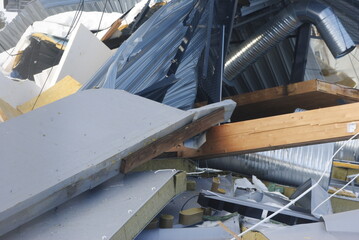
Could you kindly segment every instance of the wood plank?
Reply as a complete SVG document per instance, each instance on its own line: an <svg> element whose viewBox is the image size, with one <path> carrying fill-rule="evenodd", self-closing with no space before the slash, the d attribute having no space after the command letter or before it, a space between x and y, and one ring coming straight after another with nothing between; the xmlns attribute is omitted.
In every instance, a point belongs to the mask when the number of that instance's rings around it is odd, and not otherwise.
<svg viewBox="0 0 359 240"><path fill-rule="evenodd" d="M359 90L343 86L316 80L311 80L309 81L301 82L288 85L271 88L229 97L237 103L237 107L232 117L232 121L239 121L271 116L289 113L293 113L296 108L301 108L309 110L338 105L342 103L350 103L359 101Z"/></svg>
<svg viewBox="0 0 359 240"><path fill-rule="evenodd" d="M111 38L111 37L118 29L122 23L122 18L120 18L117 20L112 24L110 28L106 33L101 39L101 41L104 41L110 38Z"/></svg>
<svg viewBox="0 0 359 240"><path fill-rule="evenodd" d="M284 97L300 95L313 92L321 92L332 95L355 101L359 101L359 90L351 88L318 80L311 80L307 81L271 88L257 91L234 96L229 98L237 102L237 104L241 106L260 102L273 100L276 99L280 99Z"/></svg>
<svg viewBox="0 0 359 240"><path fill-rule="evenodd" d="M20 112L25 113L53 102L68 96L76 92L81 88L82 84L78 82L70 76L67 76L61 80L52 87L45 91L39 96L37 96L17 107L17 108Z"/></svg>
<svg viewBox="0 0 359 240"><path fill-rule="evenodd" d="M23 114L8 103L2 99L0 97L0 122L3 122L20 115Z"/></svg>
<svg viewBox="0 0 359 240"><path fill-rule="evenodd" d="M145 147L131 154L123 159L121 165L121 173L127 173L133 169L141 164L146 162L181 143L186 140L208 129L212 126L224 120L224 113L225 111L223 107L222 107L209 114L167 135L149 144Z"/></svg>
<svg viewBox="0 0 359 240"><path fill-rule="evenodd" d="M343 140L347 139L359 131L359 103L353 103L344 105L301 112L270 117L222 125L211 128L207 133L207 142L198 150L187 149L181 146L176 147L179 157L194 158L198 158L209 157L232 154L256 152L264 150L271 150L286 147L290 147ZM348 132L348 124L355 123L357 128L352 132Z"/></svg>

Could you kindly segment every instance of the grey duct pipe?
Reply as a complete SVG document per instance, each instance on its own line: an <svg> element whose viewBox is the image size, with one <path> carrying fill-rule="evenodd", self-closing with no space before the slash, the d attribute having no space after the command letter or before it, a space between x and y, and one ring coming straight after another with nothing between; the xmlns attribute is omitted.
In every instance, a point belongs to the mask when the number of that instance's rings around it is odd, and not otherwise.
<svg viewBox="0 0 359 240"><path fill-rule="evenodd" d="M336 155L334 159L336 160L340 160L351 161L359 162L359 140L357 139L356 139L349 142L347 142L340 152ZM345 142L346 141L341 141L339 142L335 142L334 149L334 151L337 151Z"/></svg>
<svg viewBox="0 0 359 240"><path fill-rule="evenodd" d="M310 178L318 180L334 153L334 143L325 143L327 144L322 144L299 147L261 152L256 153L239 155L222 157L200 161L200 166L232 171L248 175L255 175L260 179L293 186L298 186L300 185ZM327 171L320 184L324 189L328 188L330 177L330 171Z"/></svg>
<svg viewBox="0 0 359 240"><path fill-rule="evenodd" d="M224 73L226 80L231 80L234 78L253 62L285 38L304 23L310 23L316 26L321 36L326 43L331 52L335 58L339 58L347 54L355 48L355 44L339 20L330 7L315 0L303 0L290 5L279 13L274 20L267 24L260 30L249 38L228 56L225 64Z"/></svg>

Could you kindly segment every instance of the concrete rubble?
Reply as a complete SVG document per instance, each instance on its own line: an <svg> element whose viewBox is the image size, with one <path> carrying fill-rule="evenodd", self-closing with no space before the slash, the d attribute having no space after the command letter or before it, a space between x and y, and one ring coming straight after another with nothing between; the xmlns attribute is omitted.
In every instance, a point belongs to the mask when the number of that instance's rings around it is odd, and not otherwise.
<svg viewBox="0 0 359 240"><path fill-rule="evenodd" d="M356 220L359 216L359 139L359 92L358 88L359 56L359 35L357 31L359 6L355 1L303 0L294 1L276 0L237 1L199 0L50 1L46 0L24 1L8 0L3 8L19 13L0 33L0 239L103 239L219 239L278 240L290 236L294 239L357 239L358 232Z"/></svg>

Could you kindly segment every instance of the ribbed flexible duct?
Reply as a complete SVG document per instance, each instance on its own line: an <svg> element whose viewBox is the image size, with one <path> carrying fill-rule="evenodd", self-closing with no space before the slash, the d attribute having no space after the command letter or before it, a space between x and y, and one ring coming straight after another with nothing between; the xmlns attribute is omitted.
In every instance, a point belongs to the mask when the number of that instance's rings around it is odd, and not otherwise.
<svg viewBox="0 0 359 240"><path fill-rule="evenodd" d="M315 25L334 57L337 58L344 56L355 48L355 45L351 38L339 20L330 7L315 0L303 0L290 5L279 13L274 20L267 24L260 30L249 38L228 56L225 65L224 73L226 80L231 80L234 78L247 67L271 48L287 37L290 34L304 23L310 23Z"/></svg>
<svg viewBox="0 0 359 240"><path fill-rule="evenodd" d="M357 139L347 142L340 152L336 155L334 159L339 160L354 161L359 162L359 140ZM339 142L335 142L334 149L334 151L338 150L345 142L346 141L341 141Z"/></svg>
<svg viewBox="0 0 359 240"><path fill-rule="evenodd" d="M334 152L334 143L325 143L327 144L322 144L299 147L261 152L256 153L222 157L200 161L201 166L225 170L228 170L248 175L255 175L261 179L294 186L298 186L300 185L310 178L318 180L331 158ZM320 184L324 189L328 188L330 177L330 171L327 171L323 179Z"/></svg>

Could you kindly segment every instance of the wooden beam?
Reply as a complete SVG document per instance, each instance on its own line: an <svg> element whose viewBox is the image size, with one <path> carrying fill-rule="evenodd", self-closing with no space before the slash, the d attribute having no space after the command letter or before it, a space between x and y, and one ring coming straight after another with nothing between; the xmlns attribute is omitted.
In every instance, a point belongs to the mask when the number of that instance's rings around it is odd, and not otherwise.
<svg viewBox="0 0 359 240"><path fill-rule="evenodd" d="M232 121L240 121L291 113L297 108L301 108L309 110L338 105L344 103L359 102L359 90L339 85L329 83L317 80L311 80L309 81L301 82L284 86L281 86L238 95L229 97L237 103L237 106L232 116Z"/></svg>
<svg viewBox="0 0 359 240"><path fill-rule="evenodd" d="M271 150L281 148L298 146L335 141L344 140L349 138L359 131L359 103L353 103L344 105L314 110L270 117L222 125L211 128L207 133L207 142L198 150L187 149L181 146L177 147L178 156L188 158L201 158L232 154L256 152L264 150ZM352 127L353 132L349 131Z"/></svg>
<svg viewBox="0 0 359 240"><path fill-rule="evenodd" d="M212 126L224 120L224 109L223 107L203 117L173 132L149 144L145 147L137 151L122 159L121 168L121 173L127 173L136 167L148 161L166 151L172 148L186 140L208 129Z"/></svg>
<svg viewBox="0 0 359 240"><path fill-rule="evenodd" d="M117 31L120 26L121 26L122 22L122 20L124 19L120 18L114 22L111 26L110 28L106 33L101 39L101 41L104 41L108 39Z"/></svg>

